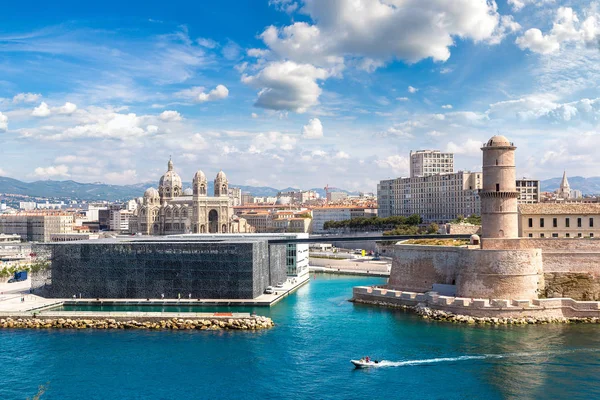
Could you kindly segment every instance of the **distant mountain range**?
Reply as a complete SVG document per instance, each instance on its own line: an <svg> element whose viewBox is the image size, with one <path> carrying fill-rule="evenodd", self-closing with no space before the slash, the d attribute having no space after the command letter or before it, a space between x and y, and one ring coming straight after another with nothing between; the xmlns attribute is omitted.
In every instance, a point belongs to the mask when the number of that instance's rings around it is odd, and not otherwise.
<svg viewBox="0 0 600 400"><path fill-rule="evenodd" d="M600 194L600 177L591 177L587 178L579 176L575 176L571 177L568 176L568 181L571 189L581 190L584 195L587 194L589 195L594 194ZM544 191L551 192L556 190L560 187L560 183L563 177L557 177L541 181L541 190Z"/></svg>
<svg viewBox="0 0 600 400"><path fill-rule="evenodd" d="M81 183L70 180L64 181L56 181L50 180L30 182L25 182L6 177L0 177L0 193L25 195L33 197L54 198L92 201L96 200L123 201L142 196L145 190L150 187L156 187L156 182L141 183L130 185L112 185L100 183ZM254 196L261 197L267 196L274 197L280 192L285 192L300 189L292 188L279 189L268 187L240 186L232 184L229 186L240 188L244 193L248 192ZM326 192L321 188L309 189L315 191L324 197ZM211 180L208 184L208 193L213 193L213 183ZM341 189L331 189L352 194L358 194ZM192 186L191 183L183 183L184 189Z"/></svg>

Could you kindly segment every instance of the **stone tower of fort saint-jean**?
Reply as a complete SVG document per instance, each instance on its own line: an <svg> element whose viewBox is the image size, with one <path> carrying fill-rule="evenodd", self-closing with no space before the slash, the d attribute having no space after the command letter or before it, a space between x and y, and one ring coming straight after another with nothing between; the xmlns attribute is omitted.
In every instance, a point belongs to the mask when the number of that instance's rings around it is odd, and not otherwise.
<svg viewBox="0 0 600 400"><path fill-rule="evenodd" d="M482 224L482 237L487 238L518 238L518 209L517 202L518 194L516 187L515 154L516 147L504 136L498 135L493 137L482 147L483 155L482 171L483 175L483 188L480 192Z"/></svg>

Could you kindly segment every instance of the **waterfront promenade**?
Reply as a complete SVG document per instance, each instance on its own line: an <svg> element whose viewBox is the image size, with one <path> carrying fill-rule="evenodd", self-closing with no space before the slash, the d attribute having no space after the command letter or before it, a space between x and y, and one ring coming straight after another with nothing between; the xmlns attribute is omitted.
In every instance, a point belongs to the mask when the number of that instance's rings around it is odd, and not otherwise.
<svg viewBox="0 0 600 400"><path fill-rule="evenodd" d="M338 274L345 274L371 276L379 276L388 277L391 269L391 260L383 258L379 261L373 261L371 257L367 257L348 259L342 259L322 258L312 257L309 262L311 272L324 272Z"/></svg>

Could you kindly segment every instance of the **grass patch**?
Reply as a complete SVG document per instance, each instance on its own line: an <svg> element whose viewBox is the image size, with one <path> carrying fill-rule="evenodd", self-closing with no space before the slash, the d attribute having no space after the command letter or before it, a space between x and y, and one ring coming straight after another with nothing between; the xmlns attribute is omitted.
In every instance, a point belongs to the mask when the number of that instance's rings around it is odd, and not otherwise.
<svg viewBox="0 0 600 400"><path fill-rule="evenodd" d="M411 239L406 241L401 244L421 245L440 246L462 246L470 244L469 240L463 239Z"/></svg>

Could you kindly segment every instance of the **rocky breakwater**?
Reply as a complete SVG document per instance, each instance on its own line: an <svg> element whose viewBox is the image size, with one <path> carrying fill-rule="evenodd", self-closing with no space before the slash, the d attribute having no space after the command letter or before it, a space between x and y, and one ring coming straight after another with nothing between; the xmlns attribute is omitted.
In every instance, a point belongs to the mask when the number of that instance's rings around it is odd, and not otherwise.
<svg viewBox="0 0 600 400"><path fill-rule="evenodd" d="M136 329L159 330L259 330L272 328L274 324L270 318L260 316L249 318L209 319L179 319L175 318L162 320L147 321L105 319L73 319L17 318L4 318L0 319L0 328L45 329Z"/></svg>
<svg viewBox="0 0 600 400"><path fill-rule="evenodd" d="M527 317L475 317L471 316L454 314L446 311L432 309L421 303L414 307L408 307L418 315L425 319L457 323L488 325L517 325L540 324L563 323L600 323L600 318L596 317L552 317L542 316L535 317L531 316Z"/></svg>

